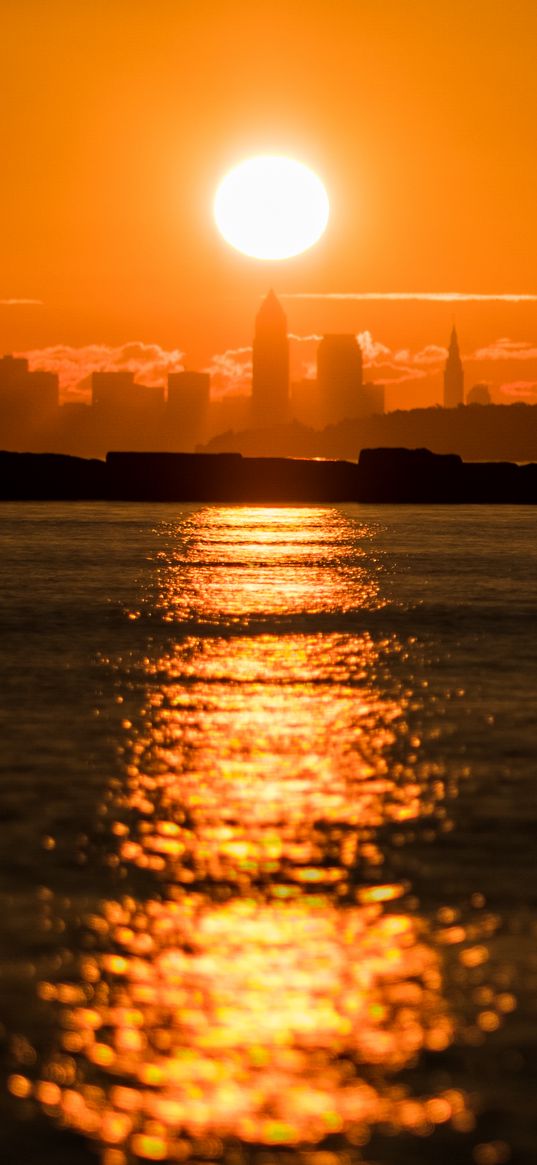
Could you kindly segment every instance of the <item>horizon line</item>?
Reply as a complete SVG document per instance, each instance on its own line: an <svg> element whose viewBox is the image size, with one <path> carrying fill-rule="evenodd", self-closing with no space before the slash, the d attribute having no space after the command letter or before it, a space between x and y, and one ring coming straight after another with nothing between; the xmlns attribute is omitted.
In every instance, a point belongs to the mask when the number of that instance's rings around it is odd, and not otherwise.
<svg viewBox="0 0 537 1165"><path fill-rule="evenodd" d="M284 293L279 294L281 299L305 299L345 301L408 301L453 302L507 302L511 303L528 302L537 302L537 293L471 293L448 291L444 292L306 292Z"/></svg>

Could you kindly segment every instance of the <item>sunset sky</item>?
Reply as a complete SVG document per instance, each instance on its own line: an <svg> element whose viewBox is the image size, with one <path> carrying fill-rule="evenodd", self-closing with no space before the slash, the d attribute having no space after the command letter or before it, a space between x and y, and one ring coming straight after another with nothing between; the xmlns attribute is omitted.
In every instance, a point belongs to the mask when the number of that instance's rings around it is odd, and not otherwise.
<svg viewBox="0 0 537 1165"><path fill-rule="evenodd" d="M537 69L537 4L530 0L249 0L2 0L2 256L0 326L2 351L31 353L34 366L60 368L64 386L75 387L93 368L131 365L144 383L154 383L180 364L214 370L216 391L228 391L247 377L253 321L261 298L271 285L282 298L292 335L294 376L312 372L317 334L349 330L361 335L371 378L387 384L389 408L441 400L441 370L453 318L459 333L468 386L485 379L498 400L537 399ZM284 154L307 163L323 180L331 201L331 219L322 241L300 257L276 263L249 259L230 248L219 235L211 215L215 189L223 175L241 159L264 153ZM359 296L417 292L499 297L495 300L377 299ZM515 302L501 298L514 292L531 298Z"/></svg>

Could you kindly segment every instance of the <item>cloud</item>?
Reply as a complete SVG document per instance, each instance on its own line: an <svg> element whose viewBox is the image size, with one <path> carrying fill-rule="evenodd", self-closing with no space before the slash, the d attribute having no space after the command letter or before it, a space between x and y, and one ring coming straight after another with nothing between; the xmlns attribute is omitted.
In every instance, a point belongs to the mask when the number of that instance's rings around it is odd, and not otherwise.
<svg viewBox="0 0 537 1165"><path fill-rule="evenodd" d="M366 330L358 334L356 338L361 348L365 364L370 365L374 364L382 357L391 355L391 349L380 342L374 340L370 332Z"/></svg>
<svg viewBox="0 0 537 1165"><path fill-rule="evenodd" d="M0 299L0 306L43 306L43 301L39 299L27 298L6 298L4 299Z"/></svg>
<svg viewBox="0 0 537 1165"><path fill-rule="evenodd" d="M537 381L518 380L501 385L501 392L509 397L521 400L535 400L537 393Z"/></svg>
<svg viewBox="0 0 537 1165"><path fill-rule="evenodd" d="M427 302L457 303L474 302L506 302L510 303L529 302L537 302L537 293L496 293L492 294L456 292L315 292L299 292L297 293L281 293L280 299L352 301Z"/></svg>
<svg viewBox="0 0 537 1165"><path fill-rule="evenodd" d="M102 344L95 344L78 347L60 345L18 353L27 358L31 369L41 369L58 373L62 391L87 396L87 380L94 371L110 371L127 370L132 372L136 381L152 386L163 384L168 373L183 370L183 353L177 349L169 351L156 344L150 344L139 341L130 341L116 347Z"/></svg>
<svg viewBox="0 0 537 1165"><path fill-rule="evenodd" d="M411 364L406 365L394 363L387 361L380 365L375 365L375 381L385 386L392 386L422 379L430 375L427 371L415 367Z"/></svg>
<svg viewBox="0 0 537 1165"><path fill-rule="evenodd" d="M407 350L393 351L388 345L373 337L370 331L366 330L357 334L356 338L362 350L364 368L370 376L380 383L392 386L415 380L421 380L433 372L442 368L447 355L447 349L431 345L414 354ZM316 358L312 351L312 358L301 356L301 366L300 375L310 379L316 376ZM290 339L300 342L309 342L317 344L323 337L316 334L302 336L291 334Z"/></svg>
<svg viewBox="0 0 537 1165"><path fill-rule="evenodd" d="M252 371L252 346L246 346L235 348L231 348L222 353L214 355L210 363L205 369L211 376L211 387L212 395L217 397L245 391L250 383Z"/></svg>
<svg viewBox="0 0 537 1165"><path fill-rule="evenodd" d="M183 370L184 353L178 349L167 350L158 344L139 341L130 341L117 346L94 344L78 347L62 344L20 353L28 358L31 369L43 369L58 373L62 392L74 399L88 399L91 374L95 371L124 369L132 372L136 382L154 386L164 384L168 373ZM366 330L356 334L364 359L365 378L391 387L438 377L443 369L447 353L445 348L432 344L415 351L408 348L394 350ZM537 345L533 342L500 338L464 357L464 362L485 366L474 370L473 375L487 378L486 362L504 362L504 375L512 371L512 380L501 386L496 384L508 398L533 400L537 394L537 381L516 378L516 363L537 361ZM228 349L212 356L205 370L210 373L212 394L216 398L250 391L252 371L252 347L248 345ZM292 379L313 378L316 373L316 348L322 337L315 333L301 335L291 333ZM513 362L512 370L507 368L509 361Z"/></svg>
<svg viewBox="0 0 537 1165"><path fill-rule="evenodd" d="M419 366L442 367L447 359L448 353L448 349L437 345L428 345L411 356L413 363ZM403 353L397 353L396 358L397 360Z"/></svg>
<svg viewBox="0 0 537 1165"><path fill-rule="evenodd" d="M364 367L370 374L374 373L374 379L386 386L392 386L415 380L422 379L429 373L419 366L420 361L408 350L400 350L395 352L388 346L380 341L374 339L371 333L366 330L356 336L362 350ZM418 353L417 357L422 357L424 353Z"/></svg>
<svg viewBox="0 0 537 1165"><path fill-rule="evenodd" d="M537 359L537 346L532 342L512 340L506 337L502 337L485 347L477 350L468 359L479 361L484 360L494 361L511 360L521 361Z"/></svg>
<svg viewBox="0 0 537 1165"><path fill-rule="evenodd" d="M394 353L390 347L378 340L374 339L370 331L365 330L355 336L362 350L364 367L377 381L387 385L394 385L413 380L421 379L428 374L423 369L414 366L414 359L408 351ZM316 377L316 357L313 351L311 356L302 354L300 360L300 376L312 379ZM300 343L317 344L323 337L317 334L303 335L303 336L291 334L290 339ZM442 359L445 360L446 350L439 349Z"/></svg>

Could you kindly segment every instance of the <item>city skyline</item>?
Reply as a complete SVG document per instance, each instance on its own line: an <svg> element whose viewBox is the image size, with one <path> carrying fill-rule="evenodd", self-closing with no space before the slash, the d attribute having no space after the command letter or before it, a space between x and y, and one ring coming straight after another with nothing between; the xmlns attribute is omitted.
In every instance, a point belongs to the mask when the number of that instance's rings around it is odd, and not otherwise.
<svg viewBox="0 0 537 1165"><path fill-rule="evenodd" d="M176 367L166 375L166 383L139 383L132 368L94 368L89 377L89 401L61 400L57 373L40 369L29 371L27 358L10 355L0 359L0 394L1 444L5 449L63 453L103 458L110 449L171 452L203 450L210 452L239 452L261 456L335 457L354 460L358 450L369 446L425 446L438 453L456 452L470 459L503 458L522 460L534 456L535 408L523 416L520 410L496 405L487 382L466 380L456 327L452 325L448 348L436 350L442 357L443 408L385 410L385 385L365 378L369 371L367 334L331 333L308 337L315 354L307 378L293 379L290 373L290 342L286 313L272 288L265 296L253 321L250 372L242 391L219 398L209 372ZM474 406L493 406L480 420Z"/></svg>
<svg viewBox="0 0 537 1165"><path fill-rule="evenodd" d="M507 404L518 401L537 404L537 339L511 339L507 334L510 313L516 313L519 304L499 299L492 303L477 301L470 304L475 312L498 314L496 333L486 323L481 343L474 349L467 346L463 309L469 305L418 297L414 299L390 299L389 308L402 306L405 314L418 315L417 308L424 307L426 316L441 310L443 332L438 321L432 323L428 334L422 324L424 346L415 351L401 335L401 346L393 349L370 330L370 303L357 305L352 301L355 326L344 329L330 326L334 318L332 301L320 298L321 309L316 316L317 329L299 334L289 326L290 381L295 383L314 377L317 346L323 335L334 332L354 335L361 347L364 372L367 378L384 385L386 410L433 406L444 402L443 375L449 348L448 338L455 323L454 305L457 309L457 330L469 388L476 384L487 384L493 403ZM212 396L217 399L249 392L252 369L252 347L249 329L243 325L241 343L214 355L209 363L197 365L188 357L187 346L166 349L157 343L132 340L113 346L97 342L76 348L60 343L44 348L20 350L5 342L4 352L27 359L31 370L54 372L59 378L61 400L90 402L92 372L120 370L132 371L136 383L165 386L168 374L193 369L210 374ZM292 303L285 293L278 296L288 311ZM409 337L415 332L415 323L409 325ZM4 333L9 339L9 330L4 325Z"/></svg>
<svg viewBox="0 0 537 1165"><path fill-rule="evenodd" d="M274 285L290 320L292 379L301 379L313 359L308 336L327 332L363 334L368 378L384 383L388 409L441 403L444 354L454 312L469 384L485 381L496 400L537 400L537 233L534 222L536 168L531 145L537 97L532 52L537 34L537 11L525 0L510 14L499 0L425 2L339 3L337 38L330 5L314 0L304 22L301 7L275 0L269 22L243 1L186 3L72 5L65 0L20 0L5 13L6 65L0 83L9 117L2 128L3 155L10 159L0 193L0 210L10 227L5 238L0 295L0 350L28 356L31 366L60 372L63 388L84 395L92 370L126 365L143 384L185 366L211 372L215 393L233 392L248 377L251 354L247 321L269 286ZM226 246L212 219L212 200L220 178L249 154L275 150L295 156L318 172L330 196L329 227L315 248L281 264L255 262ZM323 69L315 69L319 43L327 46Z"/></svg>

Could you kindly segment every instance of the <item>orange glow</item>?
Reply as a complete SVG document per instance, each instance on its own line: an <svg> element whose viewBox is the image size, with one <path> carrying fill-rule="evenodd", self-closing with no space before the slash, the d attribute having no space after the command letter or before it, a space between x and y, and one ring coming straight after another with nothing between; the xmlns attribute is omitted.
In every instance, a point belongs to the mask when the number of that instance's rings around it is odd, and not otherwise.
<svg viewBox="0 0 537 1165"><path fill-rule="evenodd" d="M124 973L114 976L104 969L95 994L105 1000L99 1009L108 1044L99 1043L93 1021L88 1023L82 1009L65 1014L64 1024L78 1024L84 1039L84 1059L111 1072L94 1098L81 1062L80 1101L75 1107L71 1089L64 1094L62 1110L70 1125L86 1130L90 1109L104 1143L125 1144L141 1156L160 1159L173 1154L178 1140L214 1134L259 1143L320 1142L330 1132L369 1126L385 1119L407 1129L451 1119L448 1100L408 1102L388 1080L422 1049L448 1045L453 1036L453 1022L442 999L440 963L424 924L408 915L384 914L380 906L338 908L326 894L287 902L237 899L216 907L202 895L177 890L166 902L148 901L143 917L153 940L152 955L140 958L127 939ZM121 910L125 922L141 912L141 903L126 906L114 901L106 906L104 918ZM58 1102L59 1089L41 1084L35 1094L44 1105ZM139 1016L140 1035L129 1026L131 1009ZM155 1138L147 1131L155 1120L162 1126L163 1134ZM113 1084L118 1076L131 1082L128 1088ZM374 1084L369 1080L368 1066L378 1069Z"/></svg>
<svg viewBox="0 0 537 1165"><path fill-rule="evenodd" d="M25 1077L19 1074L13 1074L8 1079L8 1087L13 1096L23 1099L30 1095L32 1090L31 1082Z"/></svg>
<svg viewBox="0 0 537 1165"><path fill-rule="evenodd" d="M318 246L290 261L277 278L281 292L536 292L531 274L537 269L537 236L534 211L535 157L532 145L536 111L533 50L537 37L537 10L533 0L520 0L513 18L501 3L477 0L471 5L425 0L384 5L341 0L336 10L324 0L309 0L307 20L302 6L274 0L269 7L240 0L178 4L155 0L150 5L43 3L22 2L5 5L4 105L11 111L2 129L3 156L15 159L1 182L2 221L6 222L0 323L2 351L48 350L50 359L68 366L73 357L62 345L86 348L86 358L142 341L187 356L192 367L205 367L249 343L252 314L267 286L266 265L233 252L217 235L210 209L216 182L238 159L272 151L303 159L324 177L331 194L332 228ZM444 345L450 328L452 304L294 302L290 323L293 333L365 331L396 353L423 353L428 345ZM503 337L532 341L534 304L458 306L467 351L475 351ZM393 384L391 407L440 400L439 372L427 380L427 352L413 364L414 381ZM493 361L473 378L503 380L505 369ZM43 306L9 306L10 299L39 299ZM393 381L405 376L405 360L390 369ZM521 379L520 361L513 360L507 379ZM522 370L522 378L535 381L535 368Z"/></svg>

